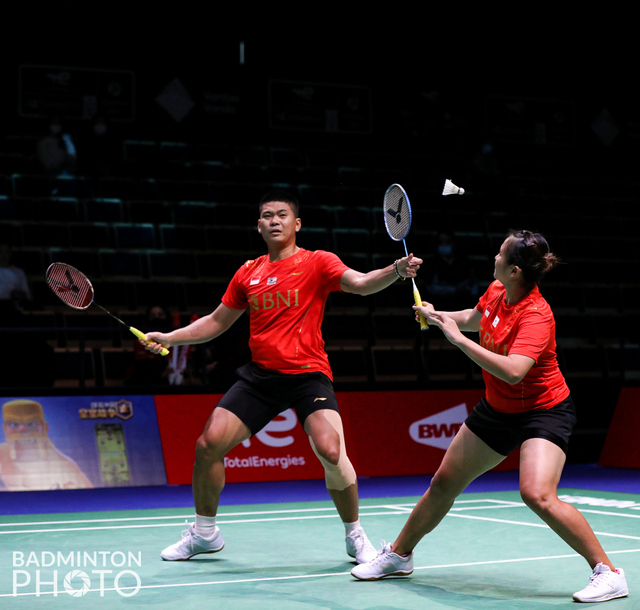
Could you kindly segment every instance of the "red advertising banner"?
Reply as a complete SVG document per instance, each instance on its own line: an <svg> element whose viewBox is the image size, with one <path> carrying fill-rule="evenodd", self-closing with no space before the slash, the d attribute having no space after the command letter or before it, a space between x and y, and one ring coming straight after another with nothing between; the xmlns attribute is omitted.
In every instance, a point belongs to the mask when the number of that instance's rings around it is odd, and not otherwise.
<svg viewBox="0 0 640 610"><path fill-rule="evenodd" d="M359 476L387 476L435 473L446 450L468 414L483 394L483 390L453 391L338 392L337 396L344 424L347 452ZM227 482L321 479L324 473L294 412L289 409L276 418L259 433L230 452L225 459ZM195 453L195 443L221 395L179 395L175 396L156 396L157 417L163 447L168 484L190 484ZM499 466L498 470L518 469L519 452L515 451Z"/></svg>
<svg viewBox="0 0 640 610"><path fill-rule="evenodd" d="M324 471L310 446L308 438L293 411L287 410L278 416L257 434L232 450L225 458L225 476L227 482L241 482L316 479L324 479ZM156 396L157 417L162 441L168 484L191 484L195 454L195 445L211 413L222 395L175 395L171 396Z"/></svg>
<svg viewBox="0 0 640 610"><path fill-rule="evenodd" d="M640 469L640 452L637 439L640 426L640 388L622 388L599 461L599 465L609 467Z"/></svg>
<svg viewBox="0 0 640 610"><path fill-rule="evenodd" d="M466 390L454 391L444 390L440 391L402 391L338 393L338 400L343 418L348 453L359 476L384 476L426 474L435 473L446 451L458 430L479 399L484 395L484 390ZM519 451L516 451L501 463L495 470L513 470L519 468Z"/></svg>

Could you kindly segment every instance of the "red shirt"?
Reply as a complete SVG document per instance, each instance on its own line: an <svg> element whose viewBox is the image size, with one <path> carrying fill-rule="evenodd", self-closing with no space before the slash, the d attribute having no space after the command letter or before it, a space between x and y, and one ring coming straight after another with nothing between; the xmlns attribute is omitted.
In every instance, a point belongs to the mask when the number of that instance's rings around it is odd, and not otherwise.
<svg viewBox="0 0 640 610"><path fill-rule="evenodd" d="M265 369L290 374L319 371L333 379L321 332L321 328L326 300L330 292L340 290L340 281L343 274L348 268L336 255L323 251L308 251L301 248L296 254L282 261L272 263L267 255L246 262L234 275L221 302L232 309L250 309L250 338L249 343L254 363Z"/></svg>
<svg viewBox="0 0 640 610"><path fill-rule="evenodd" d="M521 301L513 305L505 304L506 290L500 281L495 280L480 299L476 308L482 315L479 339L480 345L495 353L503 355L517 354L527 356L534 360L534 364L519 384L511 385L483 370L483 376L486 386L486 399L493 408L501 412L515 413L537 409L549 409L568 397L570 391L559 368L556 355L555 322L551 309L540 293L537 286Z"/></svg>

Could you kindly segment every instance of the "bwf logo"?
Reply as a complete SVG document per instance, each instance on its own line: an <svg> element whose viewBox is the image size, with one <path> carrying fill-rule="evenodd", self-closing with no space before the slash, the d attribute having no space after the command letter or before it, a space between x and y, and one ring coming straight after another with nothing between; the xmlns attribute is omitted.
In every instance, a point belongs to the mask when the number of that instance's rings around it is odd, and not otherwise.
<svg viewBox="0 0 640 610"><path fill-rule="evenodd" d="M72 551L67 553L46 551L25 553L21 551L13 551L13 596L39 596L51 595L56 598L62 591L72 597L82 597L90 592L99 592L103 598L106 591L116 591L121 597L132 597L140 591L142 585L140 577L131 567L141 567L141 553L114 551Z"/></svg>
<svg viewBox="0 0 640 610"><path fill-rule="evenodd" d="M411 437L415 442L446 450L449 446L467 417L467 407L465 403L461 404L415 422L409 428L409 432Z"/></svg>

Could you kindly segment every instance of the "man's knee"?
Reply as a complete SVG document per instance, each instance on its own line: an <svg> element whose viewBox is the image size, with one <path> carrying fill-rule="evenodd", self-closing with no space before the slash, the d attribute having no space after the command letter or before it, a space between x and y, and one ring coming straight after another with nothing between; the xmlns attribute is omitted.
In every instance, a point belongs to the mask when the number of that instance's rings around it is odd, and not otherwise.
<svg viewBox="0 0 640 610"><path fill-rule="evenodd" d="M315 440L314 445L317 453L319 457L330 465L337 466L340 459L341 451L344 451L339 434L333 429L325 433Z"/></svg>
<svg viewBox="0 0 640 610"><path fill-rule="evenodd" d="M219 440L214 436L203 433L198 439L196 443L196 462L204 462L208 463L216 461L223 458L226 452L221 446Z"/></svg>
<svg viewBox="0 0 640 610"><path fill-rule="evenodd" d="M356 483L356 473L347 455L343 435L336 430L333 429L325 434L317 435L315 441L310 437L311 446L324 467L326 484L328 489L341 491Z"/></svg>

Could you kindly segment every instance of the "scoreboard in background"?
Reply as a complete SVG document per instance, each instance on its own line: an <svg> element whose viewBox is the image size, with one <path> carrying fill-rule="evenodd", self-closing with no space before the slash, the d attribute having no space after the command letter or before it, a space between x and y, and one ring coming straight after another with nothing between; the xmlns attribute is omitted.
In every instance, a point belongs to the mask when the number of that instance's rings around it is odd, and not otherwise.
<svg viewBox="0 0 640 610"><path fill-rule="evenodd" d="M56 116L65 119L90 119L98 113L110 121L133 122L135 115L135 77L132 71L98 69L35 65L20 65L19 70L18 112L22 118L45 118Z"/></svg>

